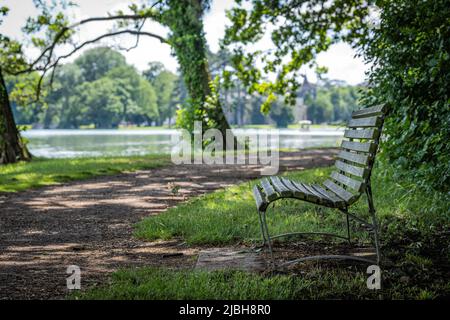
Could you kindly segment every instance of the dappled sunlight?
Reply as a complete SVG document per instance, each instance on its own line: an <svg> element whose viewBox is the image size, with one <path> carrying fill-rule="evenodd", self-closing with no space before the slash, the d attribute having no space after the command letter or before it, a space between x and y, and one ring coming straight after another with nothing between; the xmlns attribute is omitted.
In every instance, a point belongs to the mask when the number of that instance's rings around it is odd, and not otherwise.
<svg viewBox="0 0 450 320"><path fill-rule="evenodd" d="M2 230L0 237L0 287L27 281L27 286L17 286L16 296L42 296L39 288L44 281L55 289L45 293L50 297L65 295L65 267L74 264L80 266L88 281L97 277L122 267L156 265L188 266L193 264L197 248L187 247L184 240L177 241L176 237L193 237L193 243L214 243L238 241L241 234L247 239L257 234L258 228L250 187L253 182L237 186L232 185L259 176L258 168L242 166L169 165L158 169L101 177L17 193L1 194L2 213L0 219ZM165 241L145 242L132 237L134 232L142 238L140 226L134 231L133 226L144 217L170 217L174 214L165 210L174 207L179 208L177 219L172 221L178 225L177 230L167 230L172 226L162 220L153 225L158 238ZM309 164L303 160L303 152L285 154L290 158L297 158L298 169ZM327 153L320 152L316 160L323 166L331 164L324 156L336 151L330 148ZM35 185L42 180L42 173L32 175ZM210 193L230 186L230 192ZM37 288L31 292L20 292L30 287ZM61 168L60 176L70 174ZM280 163L285 163L283 154ZM184 229L188 223L190 231ZM242 215L237 219L236 214Z"/></svg>

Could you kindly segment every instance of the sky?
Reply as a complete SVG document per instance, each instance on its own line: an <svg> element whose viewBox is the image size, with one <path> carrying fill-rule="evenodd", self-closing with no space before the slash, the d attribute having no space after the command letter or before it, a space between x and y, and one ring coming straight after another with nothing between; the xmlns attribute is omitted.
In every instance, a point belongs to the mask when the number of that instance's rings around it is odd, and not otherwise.
<svg viewBox="0 0 450 320"><path fill-rule="evenodd" d="M360 58L355 57L355 52L348 44L340 43L332 46L327 52L319 54L317 60L320 65L328 68L328 79L343 80L350 84L354 85L364 81L367 67ZM150 61L161 61L169 71L176 72L178 67L177 61L171 54L170 46L161 44L158 40L142 36L138 47L130 51L122 51L128 63L132 64L140 71L145 70ZM226 26L228 22L225 14L226 10L232 8L234 4L234 0L213 0L211 9L204 18L205 31L208 44L214 53L219 49L219 40L223 37ZM27 17L37 15L31 0L0 0L0 6L6 5L11 9L8 16L0 27L0 33L19 39L22 37L21 28L25 23ZM106 16L108 12L112 12L122 9L126 9L131 0L71 0L80 6L71 10L70 14L75 21L94 16ZM111 25L110 23L96 22L82 28L77 36L79 40L87 40L104 33ZM105 44L112 44L122 47L133 46L135 37L130 36L124 36L119 39L109 40ZM147 22L143 30L165 36L169 30L155 23ZM309 80L315 83L316 79L312 70L305 70ZM82 51L65 61L69 62L77 57ZM263 43L258 44L267 47L270 43ZM65 53L68 48L60 50ZM36 52L27 52L31 55Z"/></svg>

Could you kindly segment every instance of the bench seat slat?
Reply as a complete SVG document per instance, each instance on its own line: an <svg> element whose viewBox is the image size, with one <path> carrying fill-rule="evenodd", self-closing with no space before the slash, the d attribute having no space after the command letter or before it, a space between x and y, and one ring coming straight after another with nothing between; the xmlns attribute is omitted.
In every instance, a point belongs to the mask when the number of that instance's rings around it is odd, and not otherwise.
<svg viewBox="0 0 450 320"><path fill-rule="evenodd" d="M318 192L313 188L309 185L304 183L301 183L306 190L317 197L319 200L324 197L323 196L322 194Z"/></svg>
<svg viewBox="0 0 450 320"><path fill-rule="evenodd" d="M385 105L377 105L377 106L366 108L354 111L352 114L352 118L361 118L374 116L383 114L385 110Z"/></svg>
<svg viewBox="0 0 450 320"><path fill-rule="evenodd" d="M306 194L302 192L298 189L295 186L292 181L285 178L281 178L282 183L290 190L292 191L294 197L302 199L306 199Z"/></svg>
<svg viewBox="0 0 450 320"><path fill-rule="evenodd" d="M361 118L351 119L348 124L349 129L350 128L363 128L374 127L378 127L380 126L382 121L381 117L377 116L373 116L371 117Z"/></svg>
<svg viewBox="0 0 450 320"><path fill-rule="evenodd" d="M368 177L369 171L367 168L356 166L337 160L335 163L335 167L340 170L344 172L364 179Z"/></svg>
<svg viewBox="0 0 450 320"><path fill-rule="evenodd" d="M360 152L373 153L376 151L376 144L374 143L366 142L364 143L352 141L342 141L341 148Z"/></svg>
<svg viewBox="0 0 450 320"><path fill-rule="evenodd" d="M258 210L264 210L267 205L267 202L263 199L265 198L261 191L257 185L256 184L253 188L253 192L254 198L255 199Z"/></svg>
<svg viewBox="0 0 450 320"><path fill-rule="evenodd" d="M319 201L319 197L315 194L308 190L303 184L298 182L292 181L292 182L298 190L305 194L306 195L306 199L310 201L315 202Z"/></svg>
<svg viewBox="0 0 450 320"><path fill-rule="evenodd" d="M352 162L363 165L368 165L370 159L370 155L359 154L353 153L346 151L340 151L337 157L340 159L346 160Z"/></svg>
<svg viewBox="0 0 450 320"><path fill-rule="evenodd" d="M352 202L352 201L356 196L350 192L344 189L340 186L336 184L330 180L326 180L323 184L328 189L346 202L348 203Z"/></svg>
<svg viewBox="0 0 450 320"><path fill-rule="evenodd" d="M378 136L379 130L376 128L371 128L369 129L354 130L350 129L345 130L344 135L344 137L352 139L374 139Z"/></svg>
<svg viewBox="0 0 450 320"><path fill-rule="evenodd" d="M274 176L270 178L272 183L272 184L277 192L283 196L290 196L292 195L292 191L285 186L281 181L279 177L275 176Z"/></svg>
<svg viewBox="0 0 450 320"><path fill-rule="evenodd" d="M310 186L316 190L316 192L317 192L322 195L322 197L328 200L334 206L338 207L342 207L346 205L345 202L345 201L338 197L333 193L327 191L320 186L315 184L314 185Z"/></svg>
<svg viewBox="0 0 450 320"><path fill-rule="evenodd" d="M353 179L347 176L341 174L337 172L332 172L331 177L334 180L356 191L356 192L360 192L362 191L364 186L364 182Z"/></svg>
<svg viewBox="0 0 450 320"><path fill-rule="evenodd" d="M279 197L278 196L274 189L267 178L261 180L261 185L266 196L266 198L269 202L274 200Z"/></svg>

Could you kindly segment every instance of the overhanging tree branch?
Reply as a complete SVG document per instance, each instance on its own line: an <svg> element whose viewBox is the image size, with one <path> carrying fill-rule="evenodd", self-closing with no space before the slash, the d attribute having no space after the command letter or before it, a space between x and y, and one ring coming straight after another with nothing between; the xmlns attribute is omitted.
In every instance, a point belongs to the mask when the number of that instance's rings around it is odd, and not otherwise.
<svg viewBox="0 0 450 320"><path fill-rule="evenodd" d="M103 17L95 17L84 19L74 23L70 26L64 27L56 34L51 44L44 49L41 53L34 61L30 63L28 68L19 71L14 73L14 75L17 75L34 71L43 71L47 69L51 62L52 57L56 46L60 41L65 36L67 32L87 23L95 22L125 20L143 20L152 19L157 22L161 22L158 14L156 14L151 10L162 1L156 1L145 13L141 14L124 14L114 15ZM47 55L47 61L44 67L37 68L36 65ZM155 37L160 38L159 40L163 39L162 37L155 35ZM140 32L142 27L137 30ZM165 38L163 42L166 42Z"/></svg>
<svg viewBox="0 0 450 320"><path fill-rule="evenodd" d="M107 33L90 40L88 40L78 45L74 48L68 53L60 56L52 63L47 63L44 69L38 71L43 71L40 77L38 82L36 95L38 100L40 96L42 85L45 76L49 70L52 70L50 81L50 87L53 83L54 73L56 68L61 60L68 58L87 45L95 43L103 39L120 35L125 34L129 34L139 36L146 36L157 39L162 43L169 44L168 40L163 37L153 33L145 31L132 30L126 29L128 30L123 30L112 32Z"/></svg>

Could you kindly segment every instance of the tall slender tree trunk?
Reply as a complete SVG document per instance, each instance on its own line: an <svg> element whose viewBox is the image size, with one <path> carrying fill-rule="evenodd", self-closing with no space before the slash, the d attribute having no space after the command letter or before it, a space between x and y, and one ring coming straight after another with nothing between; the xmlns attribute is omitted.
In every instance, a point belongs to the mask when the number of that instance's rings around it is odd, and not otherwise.
<svg viewBox="0 0 450 320"><path fill-rule="evenodd" d="M0 67L0 164L14 163L23 160L30 160L31 156L26 147L23 143L15 123L12 111L6 86L1 69Z"/></svg>
<svg viewBox="0 0 450 320"><path fill-rule="evenodd" d="M207 99L212 93L210 86L211 78L206 52L206 42L202 20L206 1L202 0L173 0L168 3L170 8L166 14L168 19L167 24L172 31L171 38L171 43L178 61L189 96L191 106L186 108L184 118L181 122L191 130L193 126L193 121L202 121L204 130L212 127L218 129L225 135L225 131L230 128L222 108L218 100L213 108L205 108L205 103Z"/></svg>

